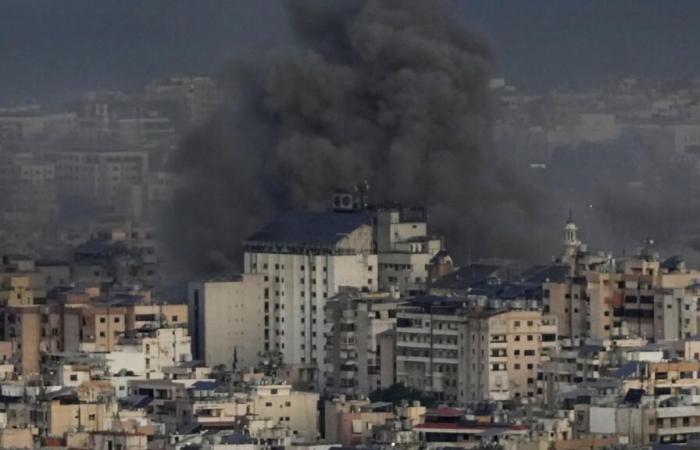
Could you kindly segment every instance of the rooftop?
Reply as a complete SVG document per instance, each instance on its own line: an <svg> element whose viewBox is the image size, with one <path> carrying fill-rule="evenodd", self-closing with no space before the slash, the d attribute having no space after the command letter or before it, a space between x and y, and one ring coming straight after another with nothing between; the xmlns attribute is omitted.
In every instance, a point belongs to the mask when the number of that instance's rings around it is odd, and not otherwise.
<svg viewBox="0 0 700 450"><path fill-rule="evenodd" d="M276 244L323 247L333 247L341 240L362 226L371 224L372 216L368 212L291 212L276 220L272 221L248 238L245 243L249 245L264 244L262 245Z"/></svg>

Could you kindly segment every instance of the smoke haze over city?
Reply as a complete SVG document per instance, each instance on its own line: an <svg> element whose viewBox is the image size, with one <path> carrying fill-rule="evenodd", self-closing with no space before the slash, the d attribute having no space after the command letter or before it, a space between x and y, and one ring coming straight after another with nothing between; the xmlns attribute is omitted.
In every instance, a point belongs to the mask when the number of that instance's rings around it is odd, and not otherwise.
<svg viewBox="0 0 700 450"><path fill-rule="evenodd" d="M664 450L700 448L700 47L700 2L688 0L138 0L0 0L0 448L123 450L568 450Z"/></svg>

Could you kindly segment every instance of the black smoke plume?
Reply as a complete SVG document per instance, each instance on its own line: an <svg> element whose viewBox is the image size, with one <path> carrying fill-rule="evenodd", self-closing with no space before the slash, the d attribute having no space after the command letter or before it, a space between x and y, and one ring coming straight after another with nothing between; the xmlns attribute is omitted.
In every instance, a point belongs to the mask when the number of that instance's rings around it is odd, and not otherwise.
<svg viewBox="0 0 700 450"><path fill-rule="evenodd" d="M488 86L492 63L491 51L482 39L464 30L447 2L418 0L311 1L291 1L289 11L297 42L294 50L259 61L236 61L224 77L232 92L230 102L204 126L192 134L180 148L173 164L180 183L165 217L166 231L176 256L197 273L241 267L241 241L263 223L290 209L326 209L334 188L349 187L364 179L370 181L372 202L395 201L428 207L433 232L446 235L446 243L455 256L528 256L543 243L535 223L539 213L534 193L491 152L491 119Z"/></svg>

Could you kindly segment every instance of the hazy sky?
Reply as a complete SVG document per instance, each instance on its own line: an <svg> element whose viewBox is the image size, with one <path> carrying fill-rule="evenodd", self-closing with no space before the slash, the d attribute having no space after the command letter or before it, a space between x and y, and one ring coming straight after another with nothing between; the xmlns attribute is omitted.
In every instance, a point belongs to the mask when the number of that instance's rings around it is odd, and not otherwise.
<svg viewBox="0 0 700 450"><path fill-rule="evenodd" d="M166 74L212 72L235 53L282 45L289 42L289 31L281 0L0 0L0 101L5 102L50 95L54 98L66 98L80 89L138 86L145 79ZM499 72L537 89L553 85L590 85L612 78L630 75L646 75L654 77L681 77L700 73L700 27L696 26L700 15L700 2L692 0L570 0L456 0L466 24L487 37L494 48Z"/></svg>

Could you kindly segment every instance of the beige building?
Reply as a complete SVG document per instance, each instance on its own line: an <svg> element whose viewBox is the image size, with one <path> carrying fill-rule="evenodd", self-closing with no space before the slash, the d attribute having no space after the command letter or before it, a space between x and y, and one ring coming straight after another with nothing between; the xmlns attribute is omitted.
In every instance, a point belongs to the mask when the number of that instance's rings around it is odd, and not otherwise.
<svg viewBox="0 0 700 450"><path fill-rule="evenodd" d="M90 434L90 448L96 450L147 450L147 435L144 433L116 431L95 431Z"/></svg>
<svg viewBox="0 0 700 450"><path fill-rule="evenodd" d="M378 290L387 291L395 290L402 295L416 296L426 291L429 275L428 271L432 259L442 248L442 239L435 237L429 236L427 230L427 211L423 208L394 207L396 208L381 208L376 211L375 239L377 247L379 272L378 277Z"/></svg>
<svg viewBox="0 0 700 450"><path fill-rule="evenodd" d="M253 387L250 394L252 403L250 410L251 414L271 419L280 425L292 430L295 440L307 443L316 443L319 437L318 428L318 407L319 397L318 393L292 391L291 385L261 384Z"/></svg>
<svg viewBox="0 0 700 450"><path fill-rule="evenodd" d="M256 367L265 348L264 343L272 331L271 317L273 317L269 300L264 298L269 289L265 287L264 275L243 274L239 279L215 280L200 282L192 282L188 284L189 326L194 358L202 360L211 367L223 364L231 368L234 361L238 369Z"/></svg>
<svg viewBox="0 0 700 450"><path fill-rule="evenodd" d="M629 363L622 369L624 373L623 382L623 392L632 389L643 389L647 395L659 396L664 395L678 395L691 388L700 388L700 380L698 373L700 362L696 361L674 361L672 362L635 362Z"/></svg>
<svg viewBox="0 0 700 450"><path fill-rule="evenodd" d="M342 396L331 400L326 400L324 410L324 442L331 444L340 444L344 446L354 446L368 444L369 439L372 435L373 427L382 425L394 418L393 405L383 403L382 407L373 409L373 405L367 400L347 400Z"/></svg>
<svg viewBox="0 0 700 450"><path fill-rule="evenodd" d="M397 314L396 343L396 381L434 395L440 400L461 404L488 401L515 400L535 397L541 394L536 382L542 363L557 346L557 332L556 317L544 315L541 311L512 311L466 308L464 299L427 297L418 299L400 308Z"/></svg>
<svg viewBox="0 0 700 450"><path fill-rule="evenodd" d="M460 335L460 349L464 348L460 363L460 371L459 386L461 403L470 403L484 401L531 399L542 394L537 387L538 374L542 369L542 364L557 347L557 331L556 318L552 316L545 316L539 311L478 311L467 313L464 331Z"/></svg>
<svg viewBox="0 0 700 450"><path fill-rule="evenodd" d="M77 351L81 350L96 351L112 351L126 333L126 315L127 311L125 307L88 304L84 305L72 305L64 309L64 318L65 328L63 334L64 345L66 351Z"/></svg>
<svg viewBox="0 0 700 450"><path fill-rule="evenodd" d="M11 343L13 355L10 361L14 364L18 372L28 376L39 374L42 353L49 352L58 352L62 350L61 316L58 308L53 305L3 307L0 313L0 338L4 341Z"/></svg>
<svg viewBox="0 0 700 450"><path fill-rule="evenodd" d="M107 429L115 409L113 404L101 402L64 402L60 400L56 400L45 403L46 413L47 427L46 431L48 436L63 437L66 432L79 430L90 431L95 431Z"/></svg>
<svg viewBox="0 0 700 450"><path fill-rule="evenodd" d="M7 276L0 287L0 304L3 306L25 306L34 304L33 290L28 276Z"/></svg>
<svg viewBox="0 0 700 450"><path fill-rule="evenodd" d="M35 448L33 440L33 436L30 428L19 428L15 429L11 428L0 429L0 448L12 449L31 449Z"/></svg>

